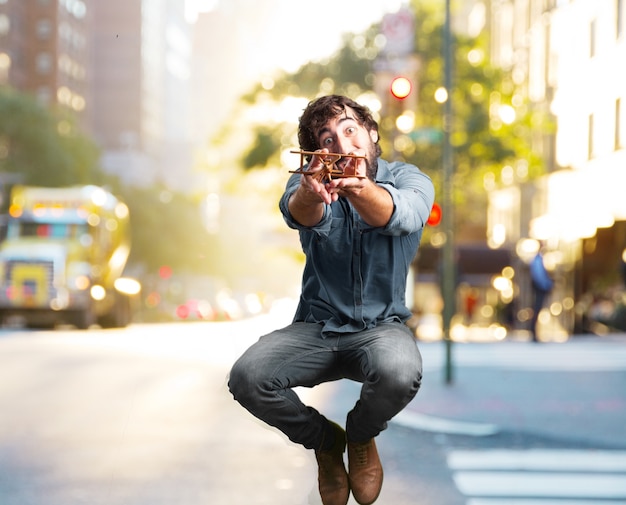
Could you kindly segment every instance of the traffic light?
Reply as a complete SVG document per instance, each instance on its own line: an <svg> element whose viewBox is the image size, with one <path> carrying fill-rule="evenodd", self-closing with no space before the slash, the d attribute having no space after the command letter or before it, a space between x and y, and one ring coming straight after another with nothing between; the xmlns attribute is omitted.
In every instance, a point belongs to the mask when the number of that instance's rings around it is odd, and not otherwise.
<svg viewBox="0 0 626 505"><path fill-rule="evenodd" d="M163 279L168 279L171 277L173 272L171 267L167 265L162 265L159 269L158 274L159 272L159 277Z"/></svg>
<svg viewBox="0 0 626 505"><path fill-rule="evenodd" d="M442 210L439 204L435 202L432 207L431 212L427 221L427 224L431 226L436 226L440 224L442 217Z"/></svg>
<svg viewBox="0 0 626 505"><path fill-rule="evenodd" d="M400 100L406 99L411 93L413 87L411 81L406 77L402 76L398 76L392 79L390 88L391 94L396 98Z"/></svg>

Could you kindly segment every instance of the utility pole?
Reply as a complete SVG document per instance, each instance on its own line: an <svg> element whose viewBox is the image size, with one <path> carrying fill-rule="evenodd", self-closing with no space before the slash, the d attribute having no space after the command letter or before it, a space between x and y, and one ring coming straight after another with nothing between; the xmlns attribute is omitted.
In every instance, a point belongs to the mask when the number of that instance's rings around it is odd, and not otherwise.
<svg viewBox="0 0 626 505"><path fill-rule="evenodd" d="M442 218L444 231L446 239L443 247L442 268L442 294L444 302L443 315L443 333L445 348L445 382L450 385L453 381L451 322L455 312L456 298L455 288L456 282L456 273L454 257L455 246L454 241L454 222L452 197L453 175L453 160L450 136L452 127L452 62L451 11L450 4L451 0L445 0L444 45L444 63L445 69L444 84L447 94L444 104L443 131L443 170L444 176L443 185Z"/></svg>

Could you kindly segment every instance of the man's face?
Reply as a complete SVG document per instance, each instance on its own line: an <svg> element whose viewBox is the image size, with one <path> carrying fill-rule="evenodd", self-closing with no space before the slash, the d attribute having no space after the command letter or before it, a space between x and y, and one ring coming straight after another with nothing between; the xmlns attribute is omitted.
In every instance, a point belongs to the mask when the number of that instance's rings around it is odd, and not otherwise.
<svg viewBox="0 0 626 505"><path fill-rule="evenodd" d="M317 139L320 148L329 150L328 152L344 154L365 154L368 166L368 176L373 179L376 173L377 165L376 147L375 144L378 139L378 132L375 130L367 130L358 120L354 112L351 108L347 107L345 111L328 121L317 133Z"/></svg>

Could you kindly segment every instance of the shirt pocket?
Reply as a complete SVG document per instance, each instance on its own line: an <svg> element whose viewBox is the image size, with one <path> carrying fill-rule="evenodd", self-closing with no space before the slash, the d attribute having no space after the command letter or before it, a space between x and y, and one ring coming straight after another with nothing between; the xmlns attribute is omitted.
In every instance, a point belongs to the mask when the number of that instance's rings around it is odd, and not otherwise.
<svg viewBox="0 0 626 505"><path fill-rule="evenodd" d="M331 220L331 225L329 233L325 236L317 236L317 244L321 251L328 256L325 260L329 261L337 261L340 257L344 257L348 254L351 255L354 245L353 237L355 232L347 222L345 217L333 217Z"/></svg>

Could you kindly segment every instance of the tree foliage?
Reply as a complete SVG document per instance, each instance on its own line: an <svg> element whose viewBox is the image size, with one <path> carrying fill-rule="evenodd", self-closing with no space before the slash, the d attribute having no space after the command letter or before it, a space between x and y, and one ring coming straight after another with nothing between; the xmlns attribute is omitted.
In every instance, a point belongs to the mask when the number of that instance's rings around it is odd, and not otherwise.
<svg viewBox="0 0 626 505"><path fill-rule="evenodd" d="M30 96L7 87L0 87L0 173L14 174L22 183L54 187L76 184L100 183L103 177L98 168L98 150L93 142L80 132L73 118L59 110L46 109Z"/></svg>
<svg viewBox="0 0 626 505"><path fill-rule="evenodd" d="M488 34L472 37L457 33L453 35L453 84L451 92L453 119L451 127L454 167L453 193L457 227L486 223L487 184L497 184L503 174L513 171L517 180L528 180L543 173L541 155L533 149L532 140L537 131L549 132L551 126L545 115L531 108L522 90L518 89L509 72L492 66L489 62ZM379 123L384 157L397 156L418 166L433 178L438 195L442 189L442 149L441 136L428 137L420 136L420 131L443 132L443 105L435 100L435 91L444 85L444 18L440 2L415 1L411 2L415 20L415 55L419 62L419 70L413 77L417 85L416 130L405 135L396 131L394 109L382 109ZM243 98L249 106L268 96L278 102L286 96L303 96L310 100L318 96L331 93L344 94L356 99L374 91L377 75L377 65L382 57L379 25L374 25L364 33L345 36L343 47L332 57L324 61L307 63L294 73L279 75L271 89L259 85ZM270 151L287 147L278 135L270 139L271 130L264 128L258 132L244 162L244 168L258 166L265 160L270 160ZM500 110L510 113L505 122L500 116ZM379 97L382 103L388 102L389 97Z"/></svg>
<svg viewBox="0 0 626 505"><path fill-rule="evenodd" d="M211 250L211 239L203 225L199 201L188 195L171 192L159 186L145 188L131 187L121 184L117 178L104 173L98 168L99 152L94 142L82 134L72 118L58 110L49 110L37 103L32 97L9 88L0 88L0 176L7 173L11 181L31 185L54 187L82 184L95 184L105 186L118 196L129 206L131 221L131 255L129 262L136 265L140 264L145 272L156 272L161 265L169 265L176 272L211 272L211 265L208 256Z"/></svg>
<svg viewBox="0 0 626 505"><path fill-rule="evenodd" d="M253 144L244 156L242 160L243 168L247 170L257 167L267 166L270 159L276 152L279 146L278 141L279 137L277 129L264 126L260 126L255 130L254 135L255 140Z"/></svg>
<svg viewBox="0 0 626 505"><path fill-rule="evenodd" d="M130 263L140 264L147 273L155 273L163 265L169 266L177 274L191 272L202 274L213 273L210 258L213 244L201 218L201 205L192 197L157 186L145 188L119 186L114 190L128 205L131 219L132 241Z"/></svg>

